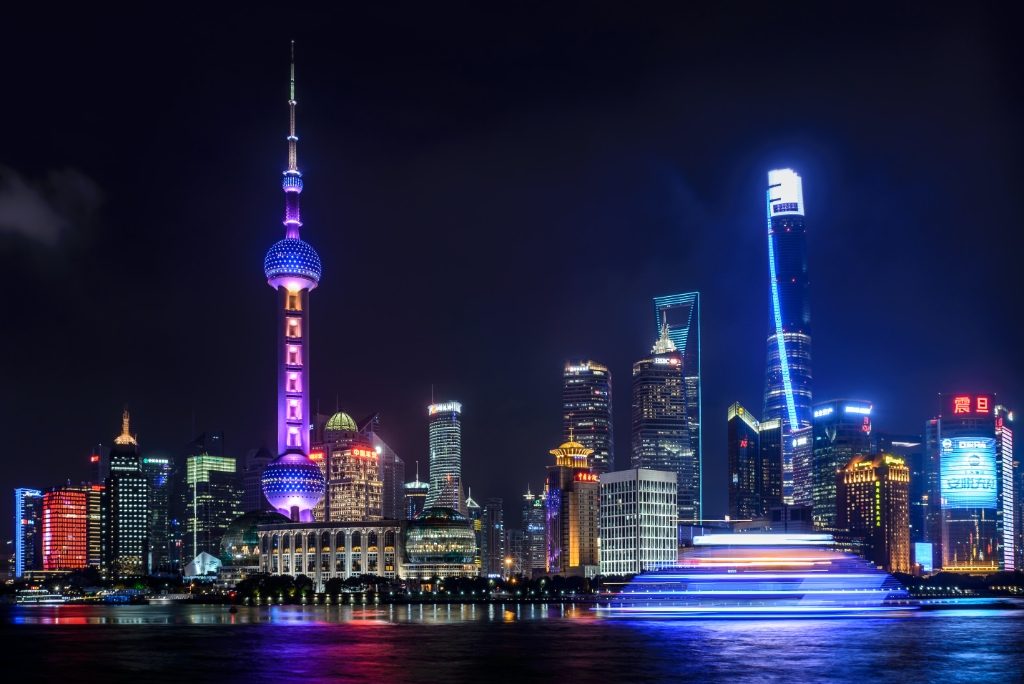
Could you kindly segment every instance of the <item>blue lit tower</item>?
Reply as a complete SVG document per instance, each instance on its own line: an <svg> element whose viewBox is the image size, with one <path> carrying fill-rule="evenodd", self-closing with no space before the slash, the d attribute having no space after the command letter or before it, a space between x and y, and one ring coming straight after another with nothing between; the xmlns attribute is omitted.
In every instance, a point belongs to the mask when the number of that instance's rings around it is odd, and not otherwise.
<svg viewBox="0 0 1024 684"><path fill-rule="evenodd" d="M783 495L785 503L792 503L792 448L790 436L793 431L810 426L812 393L809 285L801 176L790 169L768 171L767 209L771 318L767 358L763 421L781 419L783 435Z"/></svg>
<svg viewBox="0 0 1024 684"><path fill-rule="evenodd" d="M697 498L695 510L699 519L703 510L701 420L702 416L700 302L699 291L654 297L657 328L655 334L659 336L667 324L669 337L682 357L682 371L685 395L686 420L691 450L696 460L696 476ZM681 490L679 501L680 507L684 506L684 497ZM684 486L684 477L680 476L680 488ZM680 520L687 519L681 511Z"/></svg>
<svg viewBox="0 0 1024 684"><path fill-rule="evenodd" d="M290 75L288 163L282 182L285 198L285 237L270 248L265 258L264 267L268 283L278 294L278 457L265 468L262 477L262 489L269 503L279 512L296 521L312 521L312 510L324 496L325 482L320 467L307 456L309 436L309 321L308 314L309 294L318 284L322 271L320 258L312 246L301 239L299 233L301 225L299 199L303 185L297 162L296 110L293 43Z"/></svg>

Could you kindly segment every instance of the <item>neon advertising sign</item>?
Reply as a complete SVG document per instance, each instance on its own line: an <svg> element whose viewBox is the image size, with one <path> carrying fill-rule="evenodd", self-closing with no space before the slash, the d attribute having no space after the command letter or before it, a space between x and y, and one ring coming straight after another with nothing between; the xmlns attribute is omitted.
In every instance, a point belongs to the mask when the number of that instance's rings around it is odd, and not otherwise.
<svg viewBox="0 0 1024 684"><path fill-rule="evenodd" d="M957 394L951 396L947 405L949 411L949 415L954 416L990 415L992 406L992 397L987 395Z"/></svg>
<svg viewBox="0 0 1024 684"><path fill-rule="evenodd" d="M991 437L945 438L941 440L940 473L941 507L945 509L954 508L986 508L995 509L997 505L997 471L996 440Z"/></svg>

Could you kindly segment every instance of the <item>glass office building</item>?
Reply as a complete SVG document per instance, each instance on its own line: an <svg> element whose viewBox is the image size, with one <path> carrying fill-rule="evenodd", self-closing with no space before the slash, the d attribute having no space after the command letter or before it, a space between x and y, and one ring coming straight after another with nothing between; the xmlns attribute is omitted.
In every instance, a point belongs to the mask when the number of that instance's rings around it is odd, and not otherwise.
<svg viewBox="0 0 1024 684"><path fill-rule="evenodd" d="M770 299L770 322L768 339L764 403L761 420L781 419L784 448L783 461L783 494L785 503L792 503L792 457L790 437L793 431L811 425L812 388L809 282L802 179L792 169L769 170L766 211L767 217Z"/></svg>

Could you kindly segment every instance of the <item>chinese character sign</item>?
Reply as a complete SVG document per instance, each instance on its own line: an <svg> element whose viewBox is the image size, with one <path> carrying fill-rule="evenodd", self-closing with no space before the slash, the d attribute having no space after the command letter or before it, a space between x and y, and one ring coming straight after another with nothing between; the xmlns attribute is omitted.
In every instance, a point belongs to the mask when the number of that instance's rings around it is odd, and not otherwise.
<svg viewBox="0 0 1024 684"><path fill-rule="evenodd" d="M942 509L959 508L988 508L995 509L997 505L997 487L996 442L993 437L957 437L942 439L941 446L940 472L941 503Z"/></svg>
<svg viewBox="0 0 1024 684"><path fill-rule="evenodd" d="M958 394L954 395L947 395L943 413L948 417L972 417L992 414L993 397L989 395L967 394Z"/></svg>

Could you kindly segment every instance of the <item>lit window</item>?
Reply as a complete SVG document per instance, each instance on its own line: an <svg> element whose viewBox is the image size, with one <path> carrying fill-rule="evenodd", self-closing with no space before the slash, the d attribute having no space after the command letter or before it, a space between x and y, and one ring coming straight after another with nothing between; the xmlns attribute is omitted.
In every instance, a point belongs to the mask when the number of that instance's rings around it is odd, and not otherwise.
<svg viewBox="0 0 1024 684"><path fill-rule="evenodd" d="M300 319L292 317L286 318L286 336L290 338L297 338L301 337L301 330Z"/></svg>

